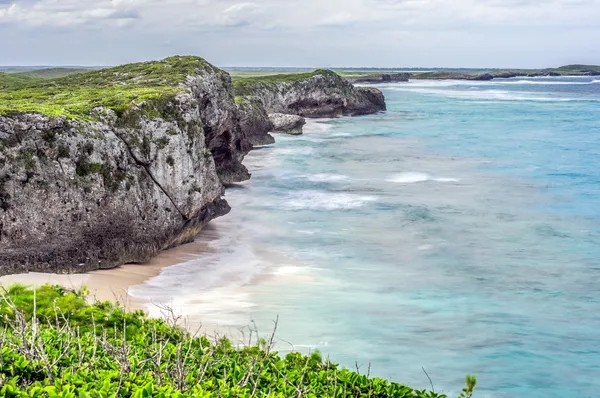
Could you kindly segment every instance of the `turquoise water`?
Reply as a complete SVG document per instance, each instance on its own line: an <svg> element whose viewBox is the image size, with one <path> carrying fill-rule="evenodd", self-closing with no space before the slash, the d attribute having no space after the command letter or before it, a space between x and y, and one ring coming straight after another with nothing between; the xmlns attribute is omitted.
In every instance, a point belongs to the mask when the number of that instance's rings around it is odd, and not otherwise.
<svg viewBox="0 0 600 398"><path fill-rule="evenodd" d="M592 397L600 388L600 169L600 81L590 77L517 79L487 82L415 82L382 86L390 111L373 116L313 121L302 137L277 136L277 145L253 151L245 162L254 174L251 181L226 191L233 213L217 221L200 238L212 248L192 261L166 269L160 276L134 289L132 294L170 303L190 318L235 329L254 321L262 335L269 331L278 315L278 349L320 350L343 365L381 376L417 387L430 387L422 368L432 377L436 390L457 396L467 372L478 375L477 397Z"/></svg>

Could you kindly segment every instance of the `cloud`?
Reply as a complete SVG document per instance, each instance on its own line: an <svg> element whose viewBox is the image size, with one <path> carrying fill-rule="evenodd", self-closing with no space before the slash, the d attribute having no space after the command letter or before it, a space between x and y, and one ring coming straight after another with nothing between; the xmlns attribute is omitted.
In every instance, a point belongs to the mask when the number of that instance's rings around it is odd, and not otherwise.
<svg viewBox="0 0 600 398"><path fill-rule="evenodd" d="M39 1L26 1L14 2L6 8L0 8L0 21L23 24L36 27L43 26L70 26L86 24L101 21L120 21L140 18L139 12L122 1L98 0L87 0L84 7L82 2L71 0L41 0Z"/></svg>
<svg viewBox="0 0 600 398"><path fill-rule="evenodd" d="M194 53L231 64L257 63L263 59L275 64L338 64L369 57L373 62L416 65L435 59L458 61L471 51L474 60L480 57L487 62L497 59L493 48L503 48L507 56L542 62L560 56L571 61L581 61L566 55L578 51L587 62L600 56L592 44L600 39L600 0L425 0L45 0L0 0L0 37L12 37L0 43L0 64L9 58L47 57L51 48L56 56L85 57L95 63L113 59L115 63L127 60L148 59L172 53ZM542 47L553 49L540 55ZM64 48L56 46L57 42L65 43ZM448 46L454 49L455 55L448 51Z"/></svg>
<svg viewBox="0 0 600 398"><path fill-rule="evenodd" d="M231 26L247 26L258 22L263 13L261 9L256 3L237 3L225 8L221 13L217 15L216 21L218 25Z"/></svg>

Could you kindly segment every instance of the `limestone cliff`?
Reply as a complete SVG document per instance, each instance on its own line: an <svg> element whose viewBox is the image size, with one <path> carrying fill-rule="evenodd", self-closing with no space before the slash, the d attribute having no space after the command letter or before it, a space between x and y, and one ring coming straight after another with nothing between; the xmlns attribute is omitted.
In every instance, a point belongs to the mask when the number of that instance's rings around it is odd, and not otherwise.
<svg viewBox="0 0 600 398"><path fill-rule="evenodd" d="M371 84L387 83L404 82L408 82L410 77L410 73L373 73L371 74L361 74L353 76L354 75L345 76L346 80L354 84L362 84L366 83Z"/></svg>
<svg viewBox="0 0 600 398"><path fill-rule="evenodd" d="M265 145L274 141L268 132L276 129L268 114L278 112L312 117L367 114L385 109L384 97L379 90L355 87L332 72L322 71L277 81L245 83L235 88L229 75L198 57L171 57L162 61L133 64L48 80L12 80L5 85L0 75L0 275L30 271L83 272L146 260L161 250L193 240L206 223L229 212L229 206L223 198L225 185L246 180L251 176L241 162L254 145Z"/></svg>
<svg viewBox="0 0 600 398"><path fill-rule="evenodd" d="M381 91L373 88L361 87L355 87L345 79L330 70L318 70L311 73L267 76L238 79L235 83L236 95L241 96L252 96L260 101L267 113L274 113L293 114L309 118L322 117L335 117L345 115L364 115L378 112L386 109L384 97Z"/></svg>
<svg viewBox="0 0 600 398"><path fill-rule="evenodd" d="M196 57L175 57L159 62L137 64L80 75L77 79L60 79L53 82L54 92L70 92L71 100L65 106L53 107L61 100L49 96L44 87L22 87L9 93L15 100L0 107L0 166L0 274L30 271L80 272L146 260L160 250L192 240L207 222L228 212L230 208L223 198L223 184L247 179L251 176L240 162L252 146L241 133L229 75ZM96 89L99 97L92 102L103 106L91 108L74 108L77 95L95 96ZM121 104L116 98L139 92L141 97ZM37 97L46 99L47 103L21 100Z"/></svg>
<svg viewBox="0 0 600 398"><path fill-rule="evenodd" d="M272 144L276 141L269 133L273 131L274 127L267 114L261 102L258 98L250 96L246 97L238 96L236 99L240 120L240 126L242 131L254 147Z"/></svg>

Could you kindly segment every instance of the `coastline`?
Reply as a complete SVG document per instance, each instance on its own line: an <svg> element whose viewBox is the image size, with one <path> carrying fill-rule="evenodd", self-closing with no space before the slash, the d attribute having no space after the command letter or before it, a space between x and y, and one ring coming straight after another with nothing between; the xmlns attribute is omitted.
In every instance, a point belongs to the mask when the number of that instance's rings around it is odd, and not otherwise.
<svg viewBox="0 0 600 398"><path fill-rule="evenodd" d="M52 284L59 285L65 288L78 289L85 286L89 291L89 301L116 301L128 310L142 310L146 311L151 302L147 300L136 298L130 294L131 287L141 284L160 274L163 269L189 260L199 256L208 251L207 242L196 241L161 252L147 262L135 264L126 264L110 269L92 271L88 273L75 274L29 273L9 275L0 277L0 286L4 287L14 284L22 284L28 286L41 286L45 284Z"/></svg>

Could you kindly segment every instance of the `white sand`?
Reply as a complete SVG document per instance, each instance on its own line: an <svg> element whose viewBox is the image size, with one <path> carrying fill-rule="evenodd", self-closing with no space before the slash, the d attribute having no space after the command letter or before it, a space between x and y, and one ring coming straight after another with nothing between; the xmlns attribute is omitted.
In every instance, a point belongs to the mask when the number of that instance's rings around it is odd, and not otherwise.
<svg viewBox="0 0 600 398"><path fill-rule="evenodd" d="M206 242L193 242L167 251L162 252L145 264L128 264L112 269L95 271L84 274L69 274L31 273L11 275L0 277L0 285L5 286L16 283L32 286L40 286L48 283L60 285L69 288L78 288L85 286L89 289L91 301L119 301L126 309L143 309L147 303L131 297L128 293L130 287L143 283L147 280L159 274L163 268L186 261L207 250Z"/></svg>

